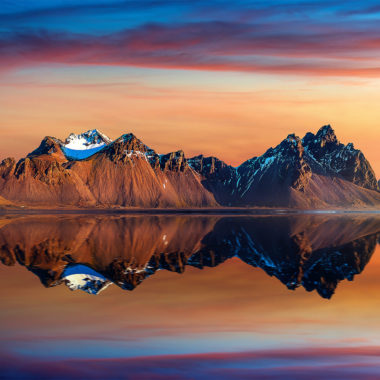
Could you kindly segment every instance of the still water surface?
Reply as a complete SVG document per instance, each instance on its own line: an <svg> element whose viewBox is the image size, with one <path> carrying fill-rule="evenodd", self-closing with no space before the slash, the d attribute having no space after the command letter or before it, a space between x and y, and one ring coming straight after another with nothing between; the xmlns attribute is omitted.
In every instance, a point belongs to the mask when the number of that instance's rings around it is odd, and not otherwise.
<svg viewBox="0 0 380 380"><path fill-rule="evenodd" d="M55 379L264 379L378 379L380 374L380 215L205 216L187 215L48 215L20 216L3 215L0 219L0 379Z"/></svg>

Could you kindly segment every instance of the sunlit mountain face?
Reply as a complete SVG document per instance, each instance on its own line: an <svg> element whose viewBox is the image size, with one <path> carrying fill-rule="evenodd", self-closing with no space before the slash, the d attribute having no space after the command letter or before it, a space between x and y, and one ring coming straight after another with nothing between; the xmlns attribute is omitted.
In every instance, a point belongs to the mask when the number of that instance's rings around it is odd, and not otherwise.
<svg viewBox="0 0 380 380"><path fill-rule="evenodd" d="M124 134L113 141L97 130L90 130L79 135L71 134L63 141L54 137L45 137L37 148L17 162L12 156L0 161L0 207L4 209L25 208L119 208L138 207L143 208L262 207L304 209L333 208L376 210L380 203L380 191L375 172L361 151L354 148L352 143L345 145L340 143L331 125L324 125L316 134L309 132L302 139L292 133L274 148L270 148L261 157L253 157L235 168L215 157L198 156L187 159L182 149L161 155L146 145L132 133Z"/></svg>
<svg viewBox="0 0 380 380"><path fill-rule="evenodd" d="M380 353L380 330L378 326L379 273L380 269L379 251L380 219L379 214L299 213L287 214L282 211L280 215L196 214L127 214L109 213L23 215L19 212L1 216L0 221L0 280L2 312L0 316L1 373L4 379L60 379L77 378L116 379L164 378L227 379L235 378L302 379L311 371L315 378L360 379L379 374L377 358Z"/></svg>

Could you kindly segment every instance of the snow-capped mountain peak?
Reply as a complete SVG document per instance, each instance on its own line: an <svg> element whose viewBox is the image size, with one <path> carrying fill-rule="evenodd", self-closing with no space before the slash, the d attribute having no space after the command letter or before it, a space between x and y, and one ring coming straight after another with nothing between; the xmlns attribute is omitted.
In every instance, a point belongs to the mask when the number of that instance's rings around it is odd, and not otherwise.
<svg viewBox="0 0 380 380"><path fill-rule="evenodd" d="M94 129L80 134L76 134L72 133L67 137L65 141L62 145L62 149L67 158L72 159L83 159L87 158L91 156L112 142L112 140L98 130Z"/></svg>
<svg viewBox="0 0 380 380"><path fill-rule="evenodd" d="M97 130L98 129L93 129L80 134L76 134L72 133L66 138L64 145L66 148L71 149L78 150L91 149L109 144L112 140L102 133Z"/></svg>

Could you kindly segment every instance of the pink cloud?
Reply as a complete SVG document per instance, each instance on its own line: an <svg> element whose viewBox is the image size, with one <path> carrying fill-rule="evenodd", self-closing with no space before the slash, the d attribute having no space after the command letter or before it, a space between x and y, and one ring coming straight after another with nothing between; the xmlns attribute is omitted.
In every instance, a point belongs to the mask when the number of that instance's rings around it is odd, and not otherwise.
<svg viewBox="0 0 380 380"><path fill-rule="evenodd" d="M18 33L0 41L0 52L2 56L1 69L8 70L22 66L46 64L131 66L153 68L196 70L252 72L278 74L357 77L378 77L380 73L380 65L374 53L380 48L380 36L367 32L363 32L320 30L305 34L292 32L285 34L271 26L213 22L206 23L192 23L172 26L148 25L139 28L101 36L93 36L81 34L58 34L44 31L32 34Z"/></svg>

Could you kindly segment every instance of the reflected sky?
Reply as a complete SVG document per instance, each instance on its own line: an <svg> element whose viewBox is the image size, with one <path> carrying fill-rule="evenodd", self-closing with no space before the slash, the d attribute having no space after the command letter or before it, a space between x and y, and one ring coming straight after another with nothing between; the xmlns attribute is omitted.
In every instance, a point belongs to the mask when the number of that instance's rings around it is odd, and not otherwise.
<svg viewBox="0 0 380 380"><path fill-rule="evenodd" d="M336 217L332 216L264 218L194 217L174 216L168 217L35 216L3 219L0 233L2 260L16 252L19 256L14 265L0 265L1 310L0 317L1 372L13 376L47 378L68 378L72 377L119 378L120 370L128 370L128 378L234 378L288 378L301 378L310 367L318 378L367 378L379 373L378 362L380 339L378 316L380 311L379 248L377 244L379 229L379 217ZM331 261L338 264L339 274L345 267L356 270L352 282L341 278L331 298L325 297L316 290L308 292L301 285L292 290L265 266L254 266L248 262L246 245L241 237L241 249L236 253L236 239L243 227L257 247L266 248L260 253L277 264L283 265L278 252L287 255L287 263L293 263L298 253L303 254L302 268L310 268L328 253L330 270L321 280L331 279ZM131 291L113 283L96 296L80 290L72 291L57 276L63 273L62 262L67 266L81 263L108 277L108 263L122 257L139 269L154 257L174 252L183 251L181 259L186 265L178 272L160 266ZM47 271L52 251L60 258L70 255L71 262L55 259L50 283L38 277L37 263ZM199 269L194 264L199 262L199 252L207 253L219 251L225 260ZM71 230L79 233L74 239L68 239ZM113 244L99 243L107 237ZM232 247L235 253L230 257L225 257ZM162 243L163 228L168 244ZM79 245L79 236L88 233ZM265 234L271 226L271 234Z"/></svg>

